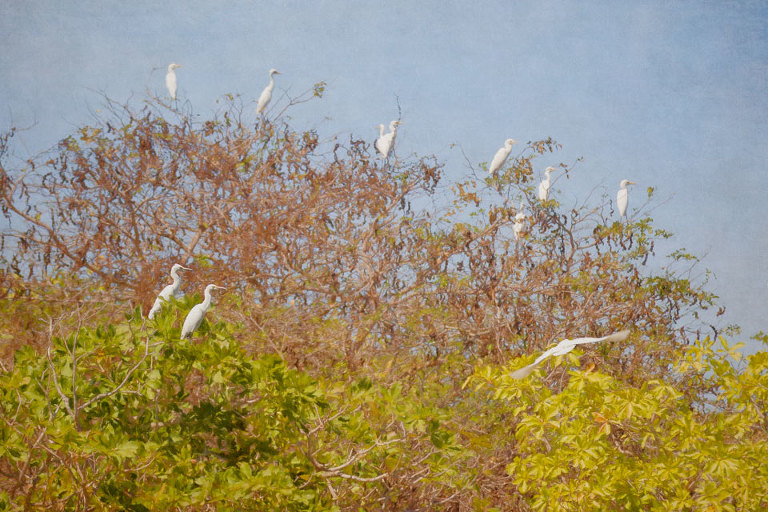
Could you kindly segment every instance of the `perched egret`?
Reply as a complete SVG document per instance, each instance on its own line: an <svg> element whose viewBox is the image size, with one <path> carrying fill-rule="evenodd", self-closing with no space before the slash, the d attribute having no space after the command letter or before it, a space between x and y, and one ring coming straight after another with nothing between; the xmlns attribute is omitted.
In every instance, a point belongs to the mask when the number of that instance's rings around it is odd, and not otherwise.
<svg viewBox="0 0 768 512"><path fill-rule="evenodd" d="M511 138L504 141L504 146L497 150L495 154L489 167L489 174L493 175L501 168L508 157L511 151L513 145L517 143L517 141Z"/></svg>
<svg viewBox="0 0 768 512"><path fill-rule="evenodd" d="M623 330L613 334L599 338L586 337L573 339L566 339L561 341L556 345L543 352L534 362L509 374L513 379L522 379L530 375L539 364L550 356L558 356L566 354L573 350L577 346L583 344L588 344L606 341L611 341L620 342L626 340L630 332L629 330Z"/></svg>
<svg viewBox="0 0 768 512"><path fill-rule="evenodd" d="M522 210L523 210L523 206L522 201L518 212L515 216L513 227L513 232L516 239L519 240L523 235L524 225L526 217Z"/></svg>
<svg viewBox="0 0 768 512"><path fill-rule="evenodd" d="M617 194L617 204L620 217L625 217L628 204L628 193L627 186L635 184L636 183L629 180L625 179L620 182L620 188Z"/></svg>
<svg viewBox="0 0 768 512"><path fill-rule="evenodd" d="M176 75L174 69L182 67L182 66L175 63L171 63L168 67L168 70L165 79L167 88L169 92L170 96L172 100L176 100L176 95L178 87Z"/></svg>
<svg viewBox="0 0 768 512"><path fill-rule="evenodd" d="M271 100L273 90L275 85L274 80L274 74L280 74L280 72L273 68L269 72L270 79L269 83L262 92L258 100L256 112L259 114L263 111Z"/></svg>
<svg viewBox="0 0 768 512"><path fill-rule="evenodd" d="M209 284L204 291L204 298L203 302L194 306L190 311L184 321L181 333L181 337L184 338L190 337L193 332L200 326L207 311L211 307L212 297L211 292L215 289L223 289L225 288L214 284Z"/></svg>
<svg viewBox="0 0 768 512"><path fill-rule="evenodd" d="M379 124L377 127L379 131L379 136L374 143L374 147L379 153L383 154L382 150L380 148L380 142L385 136L386 132L386 128L384 124Z"/></svg>
<svg viewBox="0 0 768 512"><path fill-rule="evenodd" d="M156 314L160 311L164 303L169 301L171 296L175 297L181 284L181 279L178 273L179 270L191 270L190 268L186 268L179 264L173 264L170 274L172 279L172 284L165 286L159 294L148 314L148 319L153 319Z"/></svg>
<svg viewBox="0 0 768 512"><path fill-rule="evenodd" d="M548 199L549 192L551 184L551 173L557 170L552 166L545 168L545 179L539 184L538 193L539 200L543 202Z"/></svg>
<svg viewBox="0 0 768 512"><path fill-rule="evenodd" d="M384 159L387 159L390 152L393 146L397 132L397 126L402 124L400 120L392 120L389 126L390 132L385 134L381 126L383 125L379 125L380 133L380 137L375 141L375 146Z"/></svg>

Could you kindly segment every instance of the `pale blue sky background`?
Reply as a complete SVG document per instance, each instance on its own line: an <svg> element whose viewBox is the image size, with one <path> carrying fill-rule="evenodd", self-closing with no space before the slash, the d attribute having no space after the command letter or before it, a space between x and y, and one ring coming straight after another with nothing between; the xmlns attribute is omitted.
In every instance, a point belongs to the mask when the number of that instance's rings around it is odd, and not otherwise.
<svg viewBox="0 0 768 512"><path fill-rule="evenodd" d="M565 148L541 166L585 158L569 179L557 182L558 198L565 207L578 203L596 186L614 196L620 178L637 180L634 206L647 186L658 187L658 200L652 214L658 225L677 233L672 243L695 252L716 275L710 286L729 309L724 320L742 325L746 336L768 328L768 183L765 176L768 151L768 1L690 1L401 1L372 2L327 0L274 2L234 1L0 1L0 129L38 123L19 136L20 150L34 153L47 148L85 122L101 103L98 90L119 101L141 101L147 88L164 95L163 79L168 62L177 62L181 98L204 117L216 109L215 100L225 93L238 93L253 102L266 84L268 68L278 68L276 98L286 89L295 96L322 79L329 84L324 99L299 106L290 113L299 127L316 127L323 137L352 134L374 140L377 124L397 117L396 96L401 104L404 123L398 135L397 154L433 154L446 163L447 179L459 179L468 172L461 153L450 145L457 142L474 164L489 160L507 136L524 141L552 136Z"/></svg>

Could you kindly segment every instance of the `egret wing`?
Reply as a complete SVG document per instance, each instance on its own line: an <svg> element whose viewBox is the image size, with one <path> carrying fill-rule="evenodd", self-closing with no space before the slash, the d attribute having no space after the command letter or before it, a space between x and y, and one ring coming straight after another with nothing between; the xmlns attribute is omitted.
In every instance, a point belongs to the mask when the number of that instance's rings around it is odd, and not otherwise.
<svg viewBox="0 0 768 512"><path fill-rule="evenodd" d="M521 379L529 376L538 365L547 358L554 355L558 356L566 354L575 348L577 345L593 343L604 341L624 341L629 337L630 330L623 330L600 338L588 337L562 340L556 345L548 349L538 356L534 362L524 367L509 373L509 376L516 379Z"/></svg>
<svg viewBox="0 0 768 512"><path fill-rule="evenodd" d="M615 342L613 341L622 341L626 340L630 332L629 330L623 330L616 333L611 334L603 337L595 338L589 337L579 338L571 340L563 340L570 342L568 343L574 346L582 344L586 344L607 341Z"/></svg>
<svg viewBox="0 0 768 512"><path fill-rule="evenodd" d="M384 158L387 158L391 148L393 136L392 133L389 133L379 138L379 150Z"/></svg>
<svg viewBox="0 0 768 512"><path fill-rule="evenodd" d="M182 328L181 337L183 338L192 334L200 326L205 315L205 312L199 303L191 309L185 320Z"/></svg>
<svg viewBox="0 0 768 512"><path fill-rule="evenodd" d="M166 85L170 95L172 99L176 100L177 86L177 81L175 73L173 71L169 71L166 76Z"/></svg>
<svg viewBox="0 0 768 512"><path fill-rule="evenodd" d="M628 204L628 193L627 189L623 188L618 191L617 196L617 204L620 216L625 216Z"/></svg>
<svg viewBox="0 0 768 512"><path fill-rule="evenodd" d="M540 201L546 201L548 197L549 187L549 185L547 181L542 181L539 185L538 193Z"/></svg>
<svg viewBox="0 0 768 512"><path fill-rule="evenodd" d="M498 170L499 170L508 156L508 152L504 146L497 151L492 160L489 170L490 173L493 174Z"/></svg>
<svg viewBox="0 0 768 512"><path fill-rule="evenodd" d="M533 363L514 371L509 373L509 376L515 379L522 379L528 377L534 370L537 366L537 363Z"/></svg>
<svg viewBox="0 0 768 512"><path fill-rule="evenodd" d="M173 293L173 284L165 286L161 292L160 292L148 314L148 319L153 319L156 314L160 311L164 302L169 302L170 297Z"/></svg>

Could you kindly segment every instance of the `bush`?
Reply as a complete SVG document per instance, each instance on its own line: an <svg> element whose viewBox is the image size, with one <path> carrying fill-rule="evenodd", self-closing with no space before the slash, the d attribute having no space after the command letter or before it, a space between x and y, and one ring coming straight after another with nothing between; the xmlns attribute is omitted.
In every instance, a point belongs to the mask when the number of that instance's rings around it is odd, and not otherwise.
<svg viewBox="0 0 768 512"><path fill-rule="evenodd" d="M448 469L459 457L453 434L439 425L450 412L421 404L417 397L398 386L382 387L368 379L321 381L288 367L276 356L249 357L227 332L228 325L221 323L203 329L199 342L179 339L175 310L161 313L156 329L146 323L137 310L121 324L79 329L65 338L52 338L48 353L39 354L27 347L16 352L15 370L0 377L1 412L0 485L6 504L64 509L116 508L138 510L217 508L223 510L335 510L357 506L372 506L386 498L394 502L406 491L397 487L398 481L418 475L425 480ZM451 480L427 485L439 496ZM185 301L181 308L188 310L193 302ZM395 489L387 492L384 481Z"/></svg>
<svg viewBox="0 0 768 512"><path fill-rule="evenodd" d="M579 364L579 356L565 356L553 365L553 371L545 378L512 379L507 373L524 363L516 360L504 367L479 369L469 380L478 391L490 384L494 401L500 401L513 409L516 455L506 469L519 491L534 510L761 510L768 506L768 471L762 463L768 456L768 431L765 413L767 404L768 360L764 351L749 357L747 367L738 373L727 359L742 357L721 338L722 349L713 350L714 343L707 339L688 349L677 367L682 373L696 367L691 377L706 380L713 391L713 405L701 411L675 387L659 380L651 380L638 387L629 386L601 372L568 368ZM564 377L568 383L556 394L546 384Z"/></svg>

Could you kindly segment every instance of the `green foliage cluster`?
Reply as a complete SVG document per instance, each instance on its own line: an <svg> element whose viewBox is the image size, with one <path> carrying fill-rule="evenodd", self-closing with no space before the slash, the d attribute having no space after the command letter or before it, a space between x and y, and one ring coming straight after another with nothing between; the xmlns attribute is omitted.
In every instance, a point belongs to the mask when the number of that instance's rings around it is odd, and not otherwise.
<svg viewBox="0 0 768 512"><path fill-rule="evenodd" d="M424 372L420 387L385 381L393 362L372 361L372 377L320 379L291 368L275 355L249 356L231 336L231 324L205 322L197 341L179 339L179 320L199 298L192 297L167 309L149 326L137 309L120 323L74 330L65 337L53 337L45 354L26 347L16 352L13 370L0 375L0 505L7 509L236 510L404 510L414 506L461 502L466 510L759 510L768 505L768 470L762 462L768 457L768 351L749 356L738 372L731 361L742 359L738 348L703 340L684 352L675 369L691 380L703 380L712 392L710 404L692 402L677 387L656 379L635 387L593 368L581 369L578 352L559 357L527 379L511 379L508 372L529 362L530 357L517 358L502 366L478 365L459 395L442 375L451 365ZM489 459L494 461L507 483L484 495Z"/></svg>
<svg viewBox="0 0 768 512"><path fill-rule="evenodd" d="M273 355L251 357L228 335L226 323L205 327L200 342L179 339L175 310L161 314L156 327L147 325L137 310L120 324L80 329L63 338L54 337L46 355L27 347L17 351L14 370L0 376L0 503L13 508L160 510L164 509L269 510L334 510L373 503L371 489L387 477L396 481L398 470L419 468L425 477L445 471L459 455L453 434L441 426L441 418L449 415L426 404L400 386L384 387L364 378L354 382L318 380L290 368ZM422 444L431 447L416 460L413 448ZM387 498L396 503L398 491L395 487ZM183 312L192 306L192 298L181 305Z"/></svg>
<svg viewBox="0 0 768 512"><path fill-rule="evenodd" d="M742 355L721 338L719 350L708 338L688 349L678 363L678 370L687 374L689 378L706 380L712 391L712 404L701 409L673 386L659 380L651 380L638 387L630 386L611 376L597 371L579 369L579 356L571 353L557 358L549 377L514 380L507 373L526 363L517 359L505 367L481 367L466 381L478 391L490 387L493 399L510 408L515 422L516 455L505 469L532 510L762 510L768 507L768 467L763 463L768 457L768 353L760 352L747 358L748 366L737 372L731 362ZM553 380L564 380L568 383L555 393L548 385Z"/></svg>

